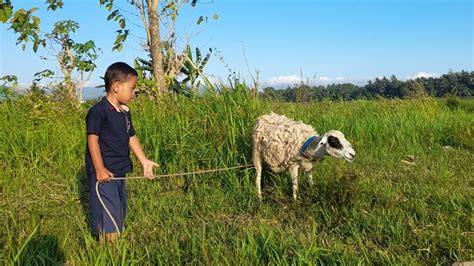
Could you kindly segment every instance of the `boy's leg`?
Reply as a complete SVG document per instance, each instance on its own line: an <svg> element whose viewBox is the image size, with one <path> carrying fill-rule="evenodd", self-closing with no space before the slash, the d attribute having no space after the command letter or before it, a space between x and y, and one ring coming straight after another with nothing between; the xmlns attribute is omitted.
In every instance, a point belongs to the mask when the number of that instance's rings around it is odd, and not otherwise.
<svg viewBox="0 0 474 266"><path fill-rule="evenodd" d="M117 183L118 198L120 199L120 207L121 225L119 225L121 231L123 230L126 212L126 197L125 184L125 180L121 180L117 181L113 181ZM105 233L100 241L100 243L104 243L105 241L110 242L115 242L117 241L119 237L118 233L114 232L110 233ZM117 176L125 176L123 175L114 175Z"/></svg>
<svg viewBox="0 0 474 266"><path fill-rule="evenodd" d="M121 205L122 222L122 226L123 228L124 224L126 216L126 181L124 180L120 180L118 184L119 190L119 194ZM121 175L124 176L126 175Z"/></svg>
<svg viewBox="0 0 474 266"><path fill-rule="evenodd" d="M118 181L114 181L117 185L118 196L120 203L121 211L120 209L121 224L119 225L120 231L121 232L123 231L125 218L126 216L126 195L125 184L125 180L116 180ZM115 242L119 237L118 233L114 232L112 233L106 233L105 235L105 239L109 242ZM114 176L126 176L123 174L118 174L114 173Z"/></svg>
<svg viewBox="0 0 474 266"><path fill-rule="evenodd" d="M108 240L113 240L118 238L117 230L114 224L100 202L96 190L96 184L97 182L95 173L89 174L90 192L91 222L92 233L97 236L101 236L101 234L105 234L105 238ZM110 181L99 184L99 193L102 200L112 216L118 227L119 231L122 231L124 218L123 214L121 195L119 181ZM124 175L115 175L119 177Z"/></svg>

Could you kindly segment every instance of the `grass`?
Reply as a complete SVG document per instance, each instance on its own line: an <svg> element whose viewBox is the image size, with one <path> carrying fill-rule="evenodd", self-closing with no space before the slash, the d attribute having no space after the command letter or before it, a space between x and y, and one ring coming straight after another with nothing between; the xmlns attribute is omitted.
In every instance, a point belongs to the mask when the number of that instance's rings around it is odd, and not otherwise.
<svg viewBox="0 0 474 266"><path fill-rule="evenodd" d="M79 112L72 108L40 98L21 98L15 101L5 101L0 104L0 209L1 242L0 264L153 264L443 264L474 259L473 242L473 182L474 116L471 101L454 110L437 100L328 102L301 104L259 102L250 98L246 90L239 88L197 98L171 97L154 102L139 98L131 105L134 126L148 156L162 165L159 173L173 173L246 164L251 160L250 136L254 119L271 110L313 125L320 134L331 129L340 129L354 145L358 157L353 164L330 158L321 162L315 172L315 186L310 188L305 177L300 179L300 199L292 202L290 176L265 173L263 179L263 201L257 201L253 169L152 181L144 180L127 182L128 208L125 232L118 247L101 246L90 236L84 164L85 136L84 116L91 104L85 104ZM135 169L132 175L141 175L141 167L134 161Z"/></svg>

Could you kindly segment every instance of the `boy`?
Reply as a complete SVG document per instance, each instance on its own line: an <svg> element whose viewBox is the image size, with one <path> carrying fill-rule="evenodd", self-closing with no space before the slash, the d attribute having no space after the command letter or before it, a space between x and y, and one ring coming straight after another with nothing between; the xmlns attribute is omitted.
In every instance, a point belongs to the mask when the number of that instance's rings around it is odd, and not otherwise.
<svg viewBox="0 0 474 266"><path fill-rule="evenodd" d="M86 168L88 175L90 190L91 228L94 235L99 237L101 243L105 240L112 241L117 239L120 232L116 232L114 224L100 203L95 190L96 182L100 182L99 189L100 196L121 231L124 224L126 209L126 199L125 180L119 180L108 182L111 177L123 177L132 170L132 164L129 157L130 147L142 166L146 177L153 179L153 167L159 165L146 158L135 133L129 110L125 105L132 100L137 80L137 71L125 63L117 62L108 67L104 76L106 92L106 96L89 110L86 117L87 143L85 158Z"/></svg>

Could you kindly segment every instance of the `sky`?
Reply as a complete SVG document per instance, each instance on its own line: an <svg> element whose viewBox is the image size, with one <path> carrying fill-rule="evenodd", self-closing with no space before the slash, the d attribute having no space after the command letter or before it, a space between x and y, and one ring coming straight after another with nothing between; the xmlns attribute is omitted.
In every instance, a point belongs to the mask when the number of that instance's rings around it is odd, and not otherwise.
<svg viewBox="0 0 474 266"><path fill-rule="evenodd" d="M268 86L279 88L300 83L302 74L304 80L312 85L350 82L362 85L369 80L378 77L394 75L403 80L423 76L438 76L451 71L473 71L473 17L474 1L470 0L294 0L258 0L201 0L196 7L186 6L180 11L177 27L181 47L186 43L205 51L212 47L214 53L204 72L213 79L226 81L230 70L250 83L259 71L261 88ZM97 66L86 86L100 86L107 66L119 60L131 64L136 57L147 58L140 45L144 40L145 33L133 7L124 0L115 0L116 5L126 11L125 16L131 33L121 53L111 51L118 25L105 19L109 13L98 5L99 0L64 0L64 8L53 12L47 10L43 0L12 0L15 9L22 8L41 7L36 13L40 18L43 33L50 31L55 21L69 19L77 21L81 26L73 38L80 43L91 39L103 50L96 62ZM32 84L33 74L47 68L60 73L53 57L43 50L33 54L30 43L25 51L15 45L17 36L5 25L0 24L0 75L17 75L20 85ZM196 25L198 16L209 16L207 23ZM219 16L217 20L211 19L215 13ZM42 61L41 56L49 57Z"/></svg>

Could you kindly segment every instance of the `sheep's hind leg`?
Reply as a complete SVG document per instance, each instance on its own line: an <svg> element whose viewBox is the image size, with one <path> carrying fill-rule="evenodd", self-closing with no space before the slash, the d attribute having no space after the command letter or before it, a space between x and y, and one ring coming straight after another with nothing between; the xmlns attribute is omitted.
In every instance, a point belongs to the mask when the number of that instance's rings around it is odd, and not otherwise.
<svg viewBox="0 0 474 266"><path fill-rule="evenodd" d="M295 200L297 199L298 185L298 165L293 165L291 166L290 167L290 173L292 180L293 200L294 199Z"/></svg>

